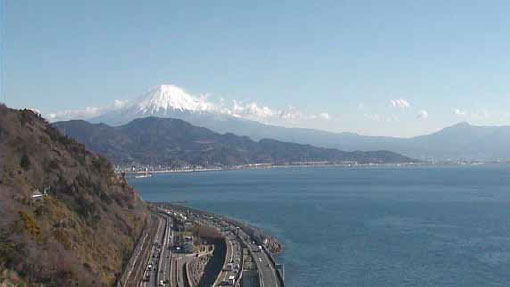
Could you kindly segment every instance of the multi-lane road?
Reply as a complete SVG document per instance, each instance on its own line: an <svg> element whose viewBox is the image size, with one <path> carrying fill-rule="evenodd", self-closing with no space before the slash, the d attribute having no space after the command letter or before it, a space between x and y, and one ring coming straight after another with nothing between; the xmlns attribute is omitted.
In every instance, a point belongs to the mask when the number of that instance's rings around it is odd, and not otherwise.
<svg viewBox="0 0 510 287"><path fill-rule="evenodd" d="M201 275L195 272L189 274L188 266L193 265L193 260L200 260L200 256L211 255L210 251L206 252L186 254L171 252L174 244L173 219L165 212L154 212L150 228L143 234L126 270L127 282L119 286L157 287L161 286L180 287L192 286L191 281L196 283ZM241 256L243 248L247 248L256 265L259 276L259 287L284 287L280 279L268 252L253 241L251 237L240 228L208 213L199 212L192 210L195 223L205 224L216 228L225 235L226 253L223 267L218 276L214 286L222 286L230 283L232 277L236 287L240 286L239 281L242 267ZM192 280L190 276L195 276Z"/></svg>
<svg viewBox="0 0 510 287"><path fill-rule="evenodd" d="M158 275L159 263L160 251L164 237L164 230L166 223L166 219L160 216L156 216L158 227L155 235L153 240L153 244L151 245L150 250L148 262L143 266L144 270L144 274L142 282L140 282L140 287L151 287L158 286Z"/></svg>
<svg viewBox="0 0 510 287"><path fill-rule="evenodd" d="M158 282L168 285L169 281L170 281L171 263L172 254L171 249L173 242L172 219L167 216L163 216L166 220L165 228L161 250L161 254L158 267L158 274L157 278Z"/></svg>
<svg viewBox="0 0 510 287"><path fill-rule="evenodd" d="M268 287L279 286L281 285L279 280L277 277L277 272L274 267L273 264L265 250L256 245L246 233L241 230L239 232L239 237L248 248L253 258L256 263L259 274L260 284L261 287Z"/></svg>
<svg viewBox="0 0 510 287"><path fill-rule="evenodd" d="M138 286L143 287L169 286L171 266L171 259L172 255L170 247L172 243L172 233L171 228L172 222L170 217L156 213L154 214L157 221L157 230L153 238L153 242L152 243L146 252L150 252L148 258L145 264L141 264L139 268L143 268L143 277Z"/></svg>
<svg viewBox="0 0 510 287"><path fill-rule="evenodd" d="M147 225L144 229L142 234L125 269L124 273L119 280L116 286L121 287L140 287L144 281L144 277L146 274L147 263L151 255L151 251L155 240L159 236L161 224L161 218L155 214L151 214L147 221Z"/></svg>
<svg viewBox="0 0 510 287"><path fill-rule="evenodd" d="M231 221L227 222L216 216L210 213L191 209L183 207L177 207L177 210L181 209L194 217L196 221L216 228L223 231L227 248L224 266L215 283L219 285L226 283L231 276L235 276L237 282L240 274L231 266L234 266L241 261L236 258L240 258L240 245L246 247L256 263L259 275L260 287L282 287L283 283L267 250L256 244L251 237L238 226L234 225Z"/></svg>
<svg viewBox="0 0 510 287"><path fill-rule="evenodd" d="M225 283L233 283L230 281L234 281L239 278L240 267L241 261L241 251L240 244L236 236L232 232L228 232L225 234L226 251L224 263L223 267L218 276L215 283L215 287ZM230 278L236 278L233 280Z"/></svg>

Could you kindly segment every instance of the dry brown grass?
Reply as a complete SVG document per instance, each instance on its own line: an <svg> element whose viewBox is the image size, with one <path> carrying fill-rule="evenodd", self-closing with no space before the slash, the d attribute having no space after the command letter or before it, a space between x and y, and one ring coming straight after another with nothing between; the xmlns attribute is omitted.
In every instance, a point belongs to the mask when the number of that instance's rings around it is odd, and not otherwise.
<svg viewBox="0 0 510 287"><path fill-rule="evenodd" d="M110 163L102 157L89 152L80 144L63 136L42 119L30 111L16 111L0 106L0 271L18 275L20 282L25 281L30 286L38 286L42 283L46 286L110 286L114 283L130 253L147 217L147 209L135 191L121 178L114 174ZM39 202L32 202L31 196L34 189L42 190L49 186L49 195Z"/></svg>

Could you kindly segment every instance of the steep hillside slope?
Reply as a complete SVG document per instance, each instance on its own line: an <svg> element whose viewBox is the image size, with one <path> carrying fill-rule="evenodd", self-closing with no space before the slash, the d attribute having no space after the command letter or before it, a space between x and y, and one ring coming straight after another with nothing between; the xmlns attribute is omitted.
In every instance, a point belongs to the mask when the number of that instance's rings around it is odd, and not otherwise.
<svg viewBox="0 0 510 287"><path fill-rule="evenodd" d="M84 146L66 137L30 110L19 111L0 106L0 282L16 282L16 286L85 286L112 286L130 254L146 220L147 212L144 204L134 190L121 178L114 174L110 163L102 157L87 151ZM37 189L48 194L37 199L32 198Z"/></svg>
<svg viewBox="0 0 510 287"><path fill-rule="evenodd" d="M412 162L413 160L398 154L386 151L364 152L345 152L334 149L329 149L265 139L256 142L246 137L241 137L230 133L224 134L219 134L208 129L194 126L184 121L176 119L150 117L134 120L125 126L111 127L104 124L93 124L83 121L58 122L54 125L62 130L65 134L85 144L88 148L109 158L117 164L129 164L133 163L152 164L158 164L178 167L186 165L219 166L227 166L257 163L271 163L282 164L309 161L328 161L332 162L353 161L360 163L393 163Z"/></svg>

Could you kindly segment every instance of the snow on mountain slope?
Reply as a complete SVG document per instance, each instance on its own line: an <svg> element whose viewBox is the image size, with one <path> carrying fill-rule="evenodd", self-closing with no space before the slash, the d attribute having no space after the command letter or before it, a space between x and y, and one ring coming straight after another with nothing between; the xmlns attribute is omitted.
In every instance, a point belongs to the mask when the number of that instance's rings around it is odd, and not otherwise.
<svg viewBox="0 0 510 287"><path fill-rule="evenodd" d="M128 108L136 114L150 115L154 115L174 110L195 112L212 111L216 110L215 105L207 101L206 97L196 97L189 94L179 87L172 85L160 85L143 95L132 103Z"/></svg>
<svg viewBox="0 0 510 287"><path fill-rule="evenodd" d="M104 123L114 126L122 125L138 118L153 117L182 119L196 126L205 127L219 133L231 133L242 136L247 136L254 140L267 138L276 140L338 149L346 151L353 151L388 150L409 156L413 158L436 160L510 160L510 152L507 147L510 140L510 127L474 127L465 123L451 127L434 134L411 138L373 137L349 133L335 133L310 129L284 127L274 123L276 119L286 119L298 114L287 111L272 110L263 106L259 107L254 104L240 106L234 100L234 107L230 109L220 104L216 105L205 97L195 96L189 94L181 88L171 85L160 85L134 100L126 103L120 103L113 108L102 110L91 110L97 116L86 118L90 123ZM263 122L269 117L274 121ZM309 119L313 118L308 116L301 119Z"/></svg>
<svg viewBox="0 0 510 287"><path fill-rule="evenodd" d="M211 127L210 120L221 121L219 132L230 131L222 127L224 122L232 120L236 122L244 120L258 122L258 126L269 124L279 126L296 127L329 120L330 116L327 112L313 113L303 112L290 105L283 109L276 109L253 102L240 102L232 99L232 105L226 104L222 100L215 102L203 95L192 95L176 85L159 85L134 100L116 100L113 105L102 107L88 107L84 109L66 110L48 114L50 121L58 121L76 119L83 119L92 122L101 122L113 125L122 125L136 118L153 117L161 117L166 118L170 117L182 119L196 125Z"/></svg>
<svg viewBox="0 0 510 287"><path fill-rule="evenodd" d="M97 123L101 122L113 125L121 125L137 118L153 117L172 118L176 118L194 122L194 119L204 121L208 120L204 118L215 117L223 117L222 111L213 103L209 101L206 96L195 96L188 93L183 89L173 85L159 85L141 96L133 100L126 103L119 107L104 111L97 116L87 119L91 122Z"/></svg>

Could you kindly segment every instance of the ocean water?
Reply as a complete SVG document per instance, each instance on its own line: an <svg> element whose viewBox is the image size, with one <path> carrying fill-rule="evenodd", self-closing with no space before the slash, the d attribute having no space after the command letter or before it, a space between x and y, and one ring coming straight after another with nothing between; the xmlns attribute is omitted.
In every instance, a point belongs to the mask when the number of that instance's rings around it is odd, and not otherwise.
<svg viewBox="0 0 510 287"><path fill-rule="evenodd" d="M190 206L233 217L263 228L279 238L285 246L285 252L276 258L285 265L286 285L290 287L323 286L510 286L510 165L484 165L486 166L377 168L291 168L160 175L147 179L134 179L130 181L145 199L151 201L185 201Z"/></svg>

